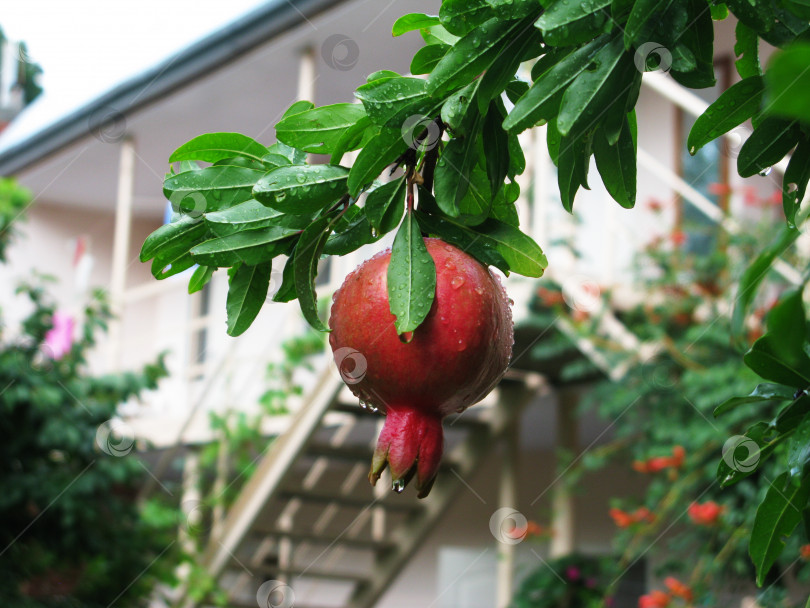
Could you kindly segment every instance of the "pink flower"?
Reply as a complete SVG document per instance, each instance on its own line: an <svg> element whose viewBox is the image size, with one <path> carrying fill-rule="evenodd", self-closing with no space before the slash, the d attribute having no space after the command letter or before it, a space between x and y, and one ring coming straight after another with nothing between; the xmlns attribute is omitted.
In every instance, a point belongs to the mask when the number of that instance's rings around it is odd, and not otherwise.
<svg viewBox="0 0 810 608"><path fill-rule="evenodd" d="M46 352L50 356L55 360L60 359L70 351L73 343L74 319L70 314L58 311L54 313L52 320L53 327L46 332L45 338Z"/></svg>
<svg viewBox="0 0 810 608"><path fill-rule="evenodd" d="M569 566L566 571L566 576L569 580L573 581L577 581L580 577L581 574L579 569L574 566Z"/></svg>

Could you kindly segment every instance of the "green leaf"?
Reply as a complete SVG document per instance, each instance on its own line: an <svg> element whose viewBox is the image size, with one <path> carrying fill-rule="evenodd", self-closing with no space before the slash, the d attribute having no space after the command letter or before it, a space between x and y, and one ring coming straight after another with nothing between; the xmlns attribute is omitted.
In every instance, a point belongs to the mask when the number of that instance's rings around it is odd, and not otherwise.
<svg viewBox="0 0 810 608"><path fill-rule="evenodd" d="M493 245L483 239L481 235L471 228L462 224L456 220L416 211L416 217L422 229L429 234L434 235L449 243L454 244L483 264L495 266L507 275L510 271L508 263ZM420 201L429 194L423 194L420 190Z"/></svg>
<svg viewBox="0 0 810 608"><path fill-rule="evenodd" d="M197 215L226 208L250 199L254 184L264 175L265 171L225 165L208 167L197 171L189 171L170 176L165 179L163 186L164 195L168 198L174 210Z"/></svg>
<svg viewBox="0 0 810 608"><path fill-rule="evenodd" d="M546 132L547 138L547 146L550 157L553 163L557 166L559 166L559 156L562 139L556 127L556 121L552 121L548 123Z"/></svg>
<svg viewBox="0 0 810 608"><path fill-rule="evenodd" d="M200 217L181 216L178 220L160 227L149 235L144 242L139 256L140 262L145 262L153 258L160 250L179 249L187 251L205 234L205 227Z"/></svg>
<svg viewBox="0 0 810 608"><path fill-rule="evenodd" d="M391 77L375 80L358 88L355 93L356 97L361 100L370 119L375 123L381 126L399 126L409 115L425 112L431 103L425 91L425 83L424 79L405 77Z"/></svg>
<svg viewBox="0 0 810 608"><path fill-rule="evenodd" d="M810 63L810 43L796 43L789 48L776 52L771 60L765 75L767 93L765 111L772 114L797 119L810 124L810 71L807 67Z"/></svg>
<svg viewBox="0 0 810 608"><path fill-rule="evenodd" d="M202 290L205 285L209 282L216 270L216 267L208 266L198 266L189 281L188 289L188 293L192 294Z"/></svg>
<svg viewBox="0 0 810 608"><path fill-rule="evenodd" d="M282 120L290 116L304 112L312 109L315 107L314 103L308 100L299 100L292 103L284 113L282 116Z"/></svg>
<svg viewBox="0 0 810 608"><path fill-rule="evenodd" d="M767 319L767 333L758 339L744 357L745 364L762 377L776 383L803 388L810 386L810 358L805 352L806 337L804 331L797 331L797 328L805 328L805 313L800 289L782 297L779 302L769 313Z"/></svg>
<svg viewBox="0 0 810 608"><path fill-rule="evenodd" d="M760 76L762 72L760 66L758 44L759 46L759 39L757 33L742 22L738 22L735 30L736 38L736 42L734 46L734 52L736 57L735 64L738 73L742 79L754 76Z"/></svg>
<svg viewBox="0 0 810 608"><path fill-rule="evenodd" d="M595 68L582 71L568 87L563 95L557 120L557 127L562 136L567 135L597 97L603 88L609 86L609 80L619 64L619 60L624 56L624 50L621 38L617 36L594 55L592 60Z"/></svg>
<svg viewBox="0 0 810 608"><path fill-rule="evenodd" d="M587 138L577 137L562 137L560 141L560 148L558 160L558 183L561 200L564 208L571 214L576 192L581 185L587 188L587 175L590 158L590 147Z"/></svg>
<svg viewBox="0 0 810 608"><path fill-rule="evenodd" d="M282 303L292 301L297 297L296 293L294 277L294 251L286 261L283 271L281 284L272 298L272 301Z"/></svg>
<svg viewBox="0 0 810 608"><path fill-rule="evenodd" d="M266 228L241 232L205 241L190 250L195 262L204 265L223 267L233 266L240 262L254 265L269 261L275 256L285 252L290 243L289 238L301 230L280 226L273 226Z"/></svg>
<svg viewBox="0 0 810 608"><path fill-rule="evenodd" d="M297 295L303 315L309 324L318 331L329 331L318 315L317 300L314 283L317 272L318 261L324 246L331 231L331 220L327 217L323 217L312 223L302 234L296 247L294 259L294 276Z"/></svg>
<svg viewBox="0 0 810 608"><path fill-rule="evenodd" d="M340 103L312 109L288 116L276 124L276 133L279 140L297 149L313 153L330 154L336 150L338 144L346 130L356 124L365 114L364 108L360 104Z"/></svg>
<svg viewBox="0 0 810 608"><path fill-rule="evenodd" d="M459 204L469 188L470 182L470 173L475 165L478 155L476 143L477 135L477 127L467 137L450 139L437 163L435 171L434 192L439 207L443 212L452 217L457 217L459 213Z"/></svg>
<svg viewBox="0 0 810 608"><path fill-rule="evenodd" d="M667 10L674 0L636 0L631 11L624 29L624 46L628 51L636 42L641 43L647 42L648 38L642 39L646 31L648 22L654 17L659 17Z"/></svg>
<svg viewBox="0 0 810 608"><path fill-rule="evenodd" d="M227 334L234 337L240 335L249 328L260 311L267 296L272 267L270 262L252 266L243 263L230 279L226 303L227 319Z"/></svg>
<svg viewBox="0 0 810 608"><path fill-rule="evenodd" d="M360 148L372 137L377 133L376 128L372 124L370 118L365 114L353 125L347 128L335 144L333 152L330 160L330 164L335 165L339 164L342 158L345 153Z"/></svg>
<svg viewBox="0 0 810 608"><path fill-rule="evenodd" d="M405 203L406 179L398 179L381 186L368 194L365 203L365 213L372 227L380 234L384 234L395 228L402 216Z"/></svg>
<svg viewBox="0 0 810 608"><path fill-rule="evenodd" d="M189 160L198 160L212 163L230 157L238 156L255 160L259 162L267 152L267 148L249 137L238 133L211 133L197 136L174 151L169 158L169 162Z"/></svg>
<svg viewBox="0 0 810 608"><path fill-rule="evenodd" d="M439 17L420 13L411 13L403 16L396 20L392 28L392 35L396 37L408 32L425 28L429 28L439 24Z"/></svg>
<svg viewBox="0 0 810 608"><path fill-rule="evenodd" d="M525 95L520 98L504 122L504 128L510 131L522 131L532 126L541 119L548 120L557 114L558 94L589 65L595 53L604 46L607 40L607 36L600 36L599 38L569 54L564 56L539 76Z"/></svg>
<svg viewBox="0 0 810 608"><path fill-rule="evenodd" d="M799 124L795 121L772 117L764 119L749 137L741 148L737 160L738 173L742 177L749 177L767 170L782 159L796 144L801 132Z"/></svg>
<svg viewBox="0 0 810 608"><path fill-rule="evenodd" d="M686 22L676 38L691 51L697 63L697 68L686 74L673 69L669 72L677 82L690 88L705 88L715 86L716 82L713 59L714 53L714 27L710 11L706 11L706 4L704 0L687 0L687 9Z"/></svg>
<svg viewBox="0 0 810 608"><path fill-rule="evenodd" d="M780 233L770 245L760 252L756 259L747 267L740 279L732 319L732 330L734 335L739 336L743 334L745 319L749 309L757 294L758 287L766 277L775 259L781 255L800 235L800 231L784 226Z"/></svg>
<svg viewBox="0 0 810 608"><path fill-rule="evenodd" d="M440 115L443 122L456 137L462 137L467 135L470 129L475 123L477 116L475 111L476 107L473 102L477 94L480 79L476 79L475 81L457 91L449 97L447 99L442 106Z"/></svg>
<svg viewBox="0 0 810 608"><path fill-rule="evenodd" d="M395 326L398 335L414 331L428 315L435 296L436 274L434 262L427 250L418 225L412 212L408 212L394 240L391 252L391 257L387 272L387 286L390 311L396 317Z"/></svg>
<svg viewBox="0 0 810 608"><path fill-rule="evenodd" d="M713 416L717 417L734 409L741 405L746 405L754 403L777 401L792 400L795 392L795 388L778 384L764 383L758 385L750 395L743 397L734 397L727 400L715 408Z"/></svg>
<svg viewBox="0 0 810 608"><path fill-rule="evenodd" d="M541 277L548 264L547 259L538 245L529 237L514 226L495 219L489 219L472 229L451 218L420 214L419 221L428 227L429 231L444 236L467 251L485 264L492 264L504 271L510 270L528 277ZM466 247L470 239L478 242L477 252L485 248L498 255L481 256ZM505 262L507 269L503 269L503 264L493 262L493 258ZM467 239L462 235L474 235Z"/></svg>
<svg viewBox="0 0 810 608"><path fill-rule="evenodd" d="M636 189L636 143L633 138L629 122L626 118L616 145L610 145L603 130L597 130L593 141L594 155L598 171L608 192L615 201L625 208L631 208L635 205Z"/></svg>
<svg viewBox="0 0 810 608"><path fill-rule="evenodd" d="M492 203L491 212L491 216L496 219L516 227L519 227L519 217L514 203L518 198L520 194L520 188L516 181L504 185L503 189L498 193Z"/></svg>
<svg viewBox="0 0 810 608"><path fill-rule="evenodd" d="M805 416L798 424L788 442L788 459L787 466L788 472L794 481L800 478L808 462L810 462L810 416Z"/></svg>
<svg viewBox="0 0 810 608"><path fill-rule="evenodd" d="M514 79L521 62L541 54L543 40L539 31L532 26L533 19L527 19L522 26L518 27L515 37L507 43L481 78L477 96L479 111L484 115L491 100L499 97L506 87Z"/></svg>
<svg viewBox="0 0 810 608"><path fill-rule="evenodd" d="M440 24L427 28L423 28L419 31L425 43L429 45L445 44L446 45L453 46L459 39L459 37L452 34Z"/></svg>
<svg viewBox="0 0 810 608"><path fill-rule="evenodd" d="M488 21L459 40L438 63L427 80L427 92L435 98L440 98L468 83L477 75L488 68L497 57L502 44L516 36L523 20L504 21L496 18Z"/></svg>
<svg viewBox="0 0 810 608"><path fill-rule="evenodd" d="M319 211L345 194L349 170L341 166L329 165L283 166L272 170L257 182L253 190L253 197L261 203L285 213L300 215L310 214Z"/></svg>
<svg viewBox="0 0 810 608"><path fill-rule="evenodd" d="M283 214L279 211L268 207L252 199L224 210L205 214L204 219L209 229L217 236L224 236L238 232L266 227L274 224Z"/></svg>
<svg viewBox="0 0 810 608"><path fill-rule="evenodd" d="M410 73L416 75L429 74L452 46L444 44L425 45L415 53L410 65Z"/></svg>
<svg viewBox="0 0 810 608"><path fill-rule="evenodd" d="M379 134L369 140L360 153L351 168L348 180L348 187L350 195L356 198L362 188L371 183L382 171L385 167L395 162L408 147L408 143L400 129L388 128L384 127L380 130Z"/></svg>
<svg viewBox="0 0 810 608"><path fill-rule="evenodd" d="M810 176L810 140L802 139L793 153L783 177L782 196L784 213L789 227L795 227L795 216L804 197Z"/></svg>
<svg viewBox="0 0 810 608"><path fill-rule="evenodd" d="M263 162L260 162L253 159L242 157L230 157L216 161L212 164L215 166L228 165L234 166L243 167L265 171L267 170L267 165L263 157Z"/></svg>
<svg viewBox="0 0 810 608"><path fill-rule="evenodd" d="M268 147L268 153L271 154L281 156L287 158L289 162L285 164L301 165L306 163L307 153L292 147L282 142L278 142Z"/></svg>
<svg viewBox="0 0 810 608"><path fill-rule="evenodd" d="M329 255L335 255L342 256L357 250L361 247L379 240L381 235L375 237L372 232L372 228L367 216L361 213L349 223L348 227L342 232L332 234L328 239L324 247L323 253ZM387 231L391 230L397 226L393 226Z"/></svg>
<svg viewBox="0 0 810 608"><path fill-rule="evenodd" d="M493 7L485 0L444 0L441 4L439 15L442 25L450 32L458 36L463 36L495 16Z"/></svg>
<svg viewBox="0 0 810 608"><path fill-rule="evenodd" d="M773 453L777 446L786 439L787 435L775 433L774 429L766 422L758 422L747 429L743 436L737 436L734 441L727 442L723 456L718 465L717 478L722 489L735 484L757 472L767 458Z"/></svg>
<svg viewBox="0 0 810 608"><path fill-rule="evenodd" d="M480 165L476 165L470 175L470 183L467 192L459 203L459 212L458 221L466 225L473 226L481 223L489 217L494 202L491 192L490 182L486 172Z"/></svg>
<svg viewBox="0 0 810 608"><path fill-rule="evenodd" d="M568 46L590 41L604 31L610 15L608 8L612 0L586 0L579 2L570 2L566 0L555 0L537 21L536 25L542 32L545 43L554 46Z"/></svg>
<svg viewBox="0 0 810 608"><path fill-rule="evenodd" d="M757 572L757 585L762 586L768 572L785 547L785 539L791 535L801 519L801 514L806 505L810 491L810 480L804 477L799 484L791 484L789 473L785 472L778 476L771 484L763 501L758 507L751 533L749 552Z"/></svg>
<svg viewBox="0 0 810 608"><path fill-rule="evenodd" d="M154 258L150 269L153 276L158 280L162 280L180 273L194 266L196 262L188 251L169 250L162 251Z"/></svg>
<svg viewBox="0 0 810 608"><path fill-rule="evenodd" d="M292 163L290 159L283 155L276 153L267 153L262 159L262 163L267 170L277 167L291 165Z"/></svg>
<svg viewBox="0 0 810 608"><path fill-rule="evenodd" d="M500 99L492 102L483 123L482 134L487 175L490 183L490 189L492 197L501 189L508 172L510 159L508 135L502 126L506 111L502 111L502 103L498 103Z"/></svg>
<svg viewBox="0 0 810 608"><path fill-rule="evenodd" d="M700 148L751 118L760 108L764 87L763 79L758 76L752 76L733 85L721 94L696 120L688 136L687 145L690 154L694 155Z"/></svg>

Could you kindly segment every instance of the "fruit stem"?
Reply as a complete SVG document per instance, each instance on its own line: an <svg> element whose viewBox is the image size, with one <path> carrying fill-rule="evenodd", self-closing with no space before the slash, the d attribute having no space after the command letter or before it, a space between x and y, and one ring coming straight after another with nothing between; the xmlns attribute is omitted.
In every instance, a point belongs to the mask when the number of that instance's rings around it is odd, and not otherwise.
<svg viewBox="0 0 810 608"><path fill-rule="evenodd" d="M407 177L407 209L408 213L412 213L414 208L414 190L413 169L409 167Z"/></svg>

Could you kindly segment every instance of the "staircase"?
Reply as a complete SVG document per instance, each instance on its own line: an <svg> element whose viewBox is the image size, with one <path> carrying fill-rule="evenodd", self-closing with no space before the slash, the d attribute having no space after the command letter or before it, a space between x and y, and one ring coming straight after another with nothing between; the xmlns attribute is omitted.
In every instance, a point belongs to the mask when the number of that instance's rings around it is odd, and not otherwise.
<svg viewBox="0 0 810 608"><path fill-rule="evenodd" d="M510 371L489 397L474 407L445 421L445 454L437 482L426 500L417 500L411 487L395 496L383 477L375 488L366 481L372 453L384 417L361 408L333 369L326 369L308 399L294 417L291 426L270 445L224 521L212 535L202 561L207 571L228 591L230 605L254 608L258 604L272 606L367 608L375 604L483 460L516 421L524 407L543 387L540 375ZM187 597L180 605L190 608L199 604Z"/></svg>

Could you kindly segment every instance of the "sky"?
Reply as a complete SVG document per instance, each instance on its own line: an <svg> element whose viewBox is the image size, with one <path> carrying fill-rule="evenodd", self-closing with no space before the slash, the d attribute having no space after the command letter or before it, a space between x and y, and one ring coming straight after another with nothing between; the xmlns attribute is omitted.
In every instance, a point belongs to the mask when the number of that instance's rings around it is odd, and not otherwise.
<svg viewBox="0 0 810 608"><path fill-rule="evenodd" d="M73 99L86 98L88 94L96 94L137 73L267 1L263 0L229 0L222 2L207 0L70 0L3 0L0 4L0 25L9 39L26 41L29 56L44 68L41 83L48 94Z"/></svg>

